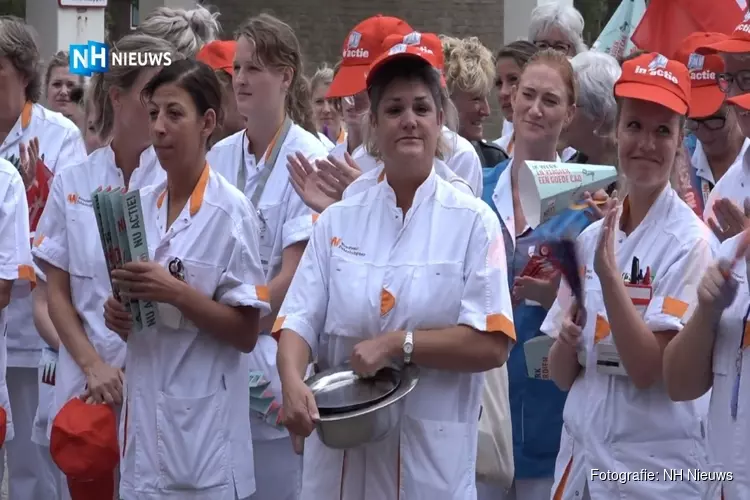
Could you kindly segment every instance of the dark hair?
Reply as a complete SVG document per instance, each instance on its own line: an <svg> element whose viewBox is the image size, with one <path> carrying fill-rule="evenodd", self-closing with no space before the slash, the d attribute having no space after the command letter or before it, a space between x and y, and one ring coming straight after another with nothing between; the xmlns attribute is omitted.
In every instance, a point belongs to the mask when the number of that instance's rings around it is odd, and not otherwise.
<svg viewBox="0 0 750 500"><path fill-rule="evenodd" d="M69 95L71 102L79 106L83 105L84 92L84 88L81 86L74 86L71 90Z"/></svg>
<svg viewBox="0 0 750 500"><path fill-rule="evenodd" d="M204 63L191 59L183 59L175 62L159 71L145 86L141 94L141 99L144 103L150 100L159 88L168 84L174 84L188 93L199 115L203 115L210 109L215 111L217 119L217 126L221 124L223 118L222 113L222 89L213 69Z"/></svg>
<svg viewBox="0 0 750 500"><path fill-rule="evenodd" d="M539 47L529 41L519 40L510 43L501 48L496 55L495 60L496 61L502 58L512 58L522 70L526 64L537 52L542 51Z"/></svg>
<svg viewBox="0 0 750 500"><path fill-rule="evenodd" d="M422 82L427 86L433 99L436 111L444 111L444 94L441 83L440 72L427 62L413 58L398 58L383 64L372 77L372 80L368 86L367 90L370 101L370 116L377 120L377 110L387 87L396 79L402 79ZM374 137L370 136L365 139L365 149L372 157L380 158L380 153L375 145ZM441 157L445 147L439 135L437 156ZM449 97L445 100L450 102Z"/></svg>

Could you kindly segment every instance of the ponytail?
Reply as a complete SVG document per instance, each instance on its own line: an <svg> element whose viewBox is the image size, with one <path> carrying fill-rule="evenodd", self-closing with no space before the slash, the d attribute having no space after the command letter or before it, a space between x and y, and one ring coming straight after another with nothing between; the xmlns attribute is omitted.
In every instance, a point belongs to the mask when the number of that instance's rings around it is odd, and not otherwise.
<svg viewBox="0 0 750 500"><path fill-rule="evenodd" d="M311 93L308 81L303 75L295 73L291 86L287 94L286 101L286 112L295 123L317 137L318 132L313 119L313 112L311 102Z"/></svg>

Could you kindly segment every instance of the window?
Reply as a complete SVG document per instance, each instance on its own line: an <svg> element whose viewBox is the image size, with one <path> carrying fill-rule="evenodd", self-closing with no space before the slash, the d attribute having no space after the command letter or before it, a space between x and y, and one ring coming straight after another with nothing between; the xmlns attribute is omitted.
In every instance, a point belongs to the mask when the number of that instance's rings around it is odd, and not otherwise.
<svg viewBox="0 0 750 500"><path fill-rule="evenodd" d="M137 28L139 24L139 0L130 0L130 28L133 29Z"/></svg>

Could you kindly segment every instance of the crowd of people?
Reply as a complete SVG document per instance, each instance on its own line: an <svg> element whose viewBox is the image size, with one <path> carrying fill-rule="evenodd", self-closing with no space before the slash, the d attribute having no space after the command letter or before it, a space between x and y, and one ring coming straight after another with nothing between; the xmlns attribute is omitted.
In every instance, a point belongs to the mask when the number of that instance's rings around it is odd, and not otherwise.
<svg viewBox="0 0 750 500"><path fill-rule="evenodd" d="M694 32L674 55L637 51L620 60L586 49L581 14L571 6L548 2L533 10L527 39L487 48L479 39L416 31L406 20L379 14L359 22L343 39L341 57L307 74L300 42L289 24L266 13L249 17L231 37L208 9L158 9L111 48L123 52L170 52L173 63L163 67L113 66L87 80L69 73L67 53L59 52L42 66L34 29L19 18L0 16L0 331L0 443L7 466L10 500L200 499L205 500L413 500L750 499L748 431L744 355L750 342L749 202L745 192L750 173L750 13L731 35ZM345 450L327 447L315 432L320 416L307 377L346 363L365 378L394 363L420 366L419 384L407 397L398 427L383 439ZM531 224L524 212L518 174L528 160L616 166L619 180L540 224ZM107 268L91 194L106 188L139 191L149 259ZM544 264L546 243L574 239L583 294ZM249 377L261 372L281 410L276 421L250 405ZM510 450L510 465L478 477L484 438ZM548 377L530 376L525 348L549 337ZM157 325L136 330L129 306L133 300L157 303ZM504 124L501 137L488 137L484 126L496 98ZM479 433L482 418L497 435Z"/></svg>

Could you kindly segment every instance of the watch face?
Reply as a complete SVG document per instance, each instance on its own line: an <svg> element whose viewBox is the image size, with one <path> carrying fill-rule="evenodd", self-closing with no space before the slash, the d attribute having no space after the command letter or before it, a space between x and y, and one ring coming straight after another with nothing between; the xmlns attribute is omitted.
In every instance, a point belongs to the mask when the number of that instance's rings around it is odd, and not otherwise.
<svg viewBox="0 0 750 500"><path fill-rule="evenodd" d="M404 352L408 354L411 354L413 350L413 344L405 344L404 347Z"/></svg>

